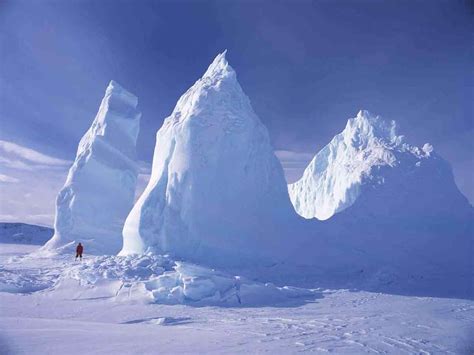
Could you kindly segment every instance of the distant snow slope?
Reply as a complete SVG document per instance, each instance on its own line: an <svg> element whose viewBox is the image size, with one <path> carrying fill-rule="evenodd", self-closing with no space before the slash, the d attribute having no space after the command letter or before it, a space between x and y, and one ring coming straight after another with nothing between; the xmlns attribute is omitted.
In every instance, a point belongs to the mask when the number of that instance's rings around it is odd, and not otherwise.
<svg viewBox="0 0 474 355"><path fill-rule="evenodd" d="M290 221L298 219L290 203L282 168L272 149L267 131L252 109L250 102L237 81L236 74L227 61L224 53L217 56L206 72L179 100L175 108L158 132L150 182L128 217L124 227L124 245L121 254L141 253L152 249L157 252L169 252L178 257L200 262L241 265L248 260L254 262L281 251L291 225Z"/></svg>
<svg viewBox="0 0 474 355"><path fill-rule="evenodd" d="M12 243L25 244L42 245L52 237L54 231L50 228L22 223L0 223L0 243Z"/></svg>
<svg viewBox="0 0 474 355"><path fill-rule="evenodd" d="M139 130L140 114L137 110L137 97L125 90L112 80L107 89L96 117L89 129L80 141L76 158L70 170L64 186L58 195L56 203L55 234L45 247L50 250L74 242L86 242L88 253L113 254L117 253L122 245L121 233L124 221L133 204L137 177L136 142Z"/></svg>

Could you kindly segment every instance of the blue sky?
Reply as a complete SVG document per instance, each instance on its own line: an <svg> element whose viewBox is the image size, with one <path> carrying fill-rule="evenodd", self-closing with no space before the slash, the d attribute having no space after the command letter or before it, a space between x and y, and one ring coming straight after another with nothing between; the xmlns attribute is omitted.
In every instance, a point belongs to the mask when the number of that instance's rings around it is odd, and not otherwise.
<svg viewBox="0 0 474 355"><path fill-rule="evenodd" d="M328 1L153 1L81 0L61 1L8 0L0 2L0 140L18 146L18 160L24 159L26 149L53 159L52 169L35 162L35 175L25 170L18 176L12 176L13 149L8 151L9 162L0 166L1 218L46 222L50 220L54 205L54 191L60 188L68 169L58 168L74 158L77 144L94 117L108 82L113 79L137 95L143 116L138 145L139 160L151 162L155 134L181 94L200 77L216 54L228 48L227 57L260 118L268 128L276 150L289 151L281 154L290 180L295 179L309 159L335 135L343 129L347 120L363 108L397 121L408 142L418 145L430 142L453 166L458 186L472 203L474 199L473 56L472 38L474 10L468 1L447 0L443 1ZM2 176L13 178L19 181L1 181ZM30 197L13 199L19 192Z"/></svg>

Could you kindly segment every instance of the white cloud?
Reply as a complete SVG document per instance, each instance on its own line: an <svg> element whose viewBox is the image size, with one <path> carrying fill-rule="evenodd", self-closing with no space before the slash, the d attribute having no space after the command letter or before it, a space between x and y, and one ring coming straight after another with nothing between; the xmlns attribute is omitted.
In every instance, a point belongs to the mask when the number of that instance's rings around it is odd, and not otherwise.
<svg viewBox="0 0 474 355"><path fill-rule="evenodd" d="M45 154L9 141L0 140L0 221L21 222L51 226L54 218L55 200L58 192L64 183L71 162L50 156Z"/></svg>
<svg viewBox="0 0 474 355"><path fill-rule="evenodd" d="M19 182L19 179L4 174L0 174L0 183L15 183Z"/></svg>
<svg viewBox="0 0 474 355"><path fill-rule="evenodd" d="M4 163L10 163L20 162L26 166L32 165L43 166L61 166L59 167L69 166L71 162L49 156L26 147L24 147L15 143L3 140L0 140L0 154L2 155Z"/></svg>

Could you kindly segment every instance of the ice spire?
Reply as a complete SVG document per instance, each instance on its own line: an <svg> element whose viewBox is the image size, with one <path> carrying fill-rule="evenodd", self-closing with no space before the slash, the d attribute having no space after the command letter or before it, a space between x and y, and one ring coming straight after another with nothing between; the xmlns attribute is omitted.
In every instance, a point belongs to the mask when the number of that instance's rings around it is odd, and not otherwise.
<svg viewBox="0 0 474 355"><path fill-rule="evenodd" d="M124 227L124 247L121 254L141 253L151 251L171 253L179 257L210 264L238 264L246 260L263 260L263 256L281 250L264 248L264 244L278 241L287 221L295 215L289 199L281 166L273 152L267 131L252 109L250 102L237 81L235 73L226 60L225 52L218 55L201 78L180 98L175 108L158 132L150 182L128 217ZM261 230L266 228L274 232L262 234Z"/></svg>
<svg viewBox="0 0 474 355"><path fill-rule="evenodd" d="M113 254L117 253L122 245L121 233L124 221L133 204L137 175L136 155L135 151L141 113L137 111L138 98L112 80L108 86L98 112L91 126L79 143L76 158L70 170L64 186L59 193L56 202L55 233L51 240L45 245L45 249L54 249L79 242L83 243L88 253Z"/></svg>

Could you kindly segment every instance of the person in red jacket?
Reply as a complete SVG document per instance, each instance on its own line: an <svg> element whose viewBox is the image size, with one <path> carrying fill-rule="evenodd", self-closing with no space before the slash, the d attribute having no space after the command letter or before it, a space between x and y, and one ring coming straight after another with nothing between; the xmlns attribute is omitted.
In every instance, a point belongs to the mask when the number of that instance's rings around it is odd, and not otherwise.
<svg viewBox="0 0 474 355"><path fill-rule="evenodd" d="M80 260L82 260L83 248L82 244L80 243L79 242L76 248L76 261L79 256Z"/></svg>

